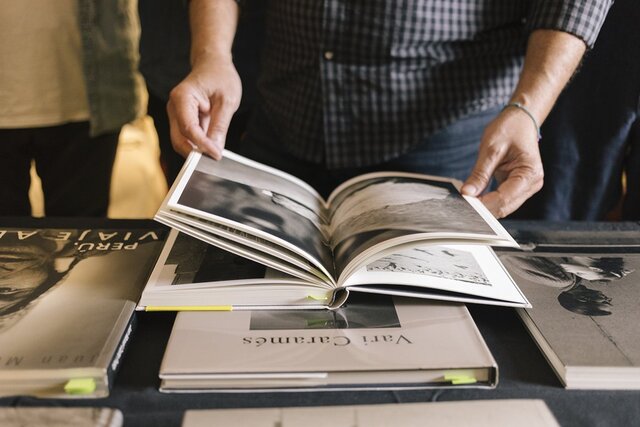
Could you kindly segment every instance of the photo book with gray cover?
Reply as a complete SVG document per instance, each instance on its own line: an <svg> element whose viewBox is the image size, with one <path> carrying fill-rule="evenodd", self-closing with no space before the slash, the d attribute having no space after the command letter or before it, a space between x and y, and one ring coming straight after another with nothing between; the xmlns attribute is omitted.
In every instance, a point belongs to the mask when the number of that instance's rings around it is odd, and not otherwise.
<svg viewBox="0 0 640 427"><path fill-rule="evenodd" d="M609 231L533 231L519 232L514 232L525 250L500 250L498 254L514 279L532 304L533 308L517 309L528 330L565 387L579 389L640 389L640 335L637 328L640 322L640 231L613 232Z"/></svg>
<svg viewBox="0 0 640 427"><path fill-rule="evenodd" d="M442 387L495 387L498 377L498 367L464 304L379 295L358 294L337 310L282 310L181 312L177 315L160 369L161 392L195 392L284 391L404 389Z"/></svg>
<svg viewBox="0 0 640 427"><path fill-rule="evenodd" d="M0 228L0 396L31 395L42 397L103 397L108 395L112 376L118 368L125 347L131 335L133 314L146 280L161 249L166 231L158 227L122 228Z"/></svg>
<svg viewBox="0 0 640 427"><path fill-rule="evenodd" d="M529 304L502 266L489 245L518 246L513 239L477 198L463 196L459 191L460 181L423 175L397 172L383 172L361 175L342 184L325 201L312 187L292 176L227 151L222 160L218 161L193 151L155 217L159 221L195 238L279 272L279 280L269 271L270 284L263 280L236 282L213 280L190 287L201 291L198 306L245 308L335 308L344 303L350 290L466 302L525 307ZM170 244L158 265L146 296L156 293L154 303L142 303L141 307L161 309L180 308L165 290L186 291L188 283L173 287L167 279L176 256Z"/></svg>

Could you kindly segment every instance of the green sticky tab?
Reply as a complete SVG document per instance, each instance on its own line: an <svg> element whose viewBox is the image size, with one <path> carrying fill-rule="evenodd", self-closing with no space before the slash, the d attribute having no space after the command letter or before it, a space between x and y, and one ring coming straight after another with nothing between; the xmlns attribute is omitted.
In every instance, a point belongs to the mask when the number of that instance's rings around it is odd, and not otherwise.
<svg viewBox="0 0 640 427"><path fill-rule="evenodd" d="M450 381L452 385L456 385L473 384L477 382L476 378L470 375L456 374L448 374L444 376L445 381Z"/></svg>
<svg viewBox="0 0 640 427"><path fill-rule="evenodd" d="M94 378L76 378L70 380L66 383L64 387L64 391L68 394L77 395L85 395L93 393L96 389L96 384Z"/></svg>
<svg viewBox="0 0 640 427"><path fill-rule="evenodd" d="M307 298L312 300L319 301L325 301L329 299L325 296L322 296L308 295Z"/></svg>

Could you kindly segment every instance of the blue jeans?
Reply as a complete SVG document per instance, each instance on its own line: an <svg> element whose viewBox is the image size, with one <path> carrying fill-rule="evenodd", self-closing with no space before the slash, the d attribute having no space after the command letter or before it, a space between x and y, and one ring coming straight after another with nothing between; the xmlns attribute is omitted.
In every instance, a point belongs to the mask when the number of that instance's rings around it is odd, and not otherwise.
<svg viewBox="0 0 640 427"><path fill-rule="evenodd" d="M379 171L395 171L414 172L465 180L471 172L477 158L479 143L485 127L500 111L497 107L462 119L430 136L411 151L387 162L362 168L328 169L325 165L308 162L294 157L281 148L273 131L258 110L253 118L254 122L251 128L261 130L247 134L235 149L237 153L292 174L313 186L324 197L328 196L333 189L346 180L364 173Z"/></svg>
<svg viewBox="0 0 640 427"><path fill-rule="evenodd" d="M623 220L640 220L640 33L636 24L640 21L640 2L636 0L617 0L612 7L593 50L588 55L579 72L560 98L542 128L541 152L545 173L544 188L514 215L519 218L557 220L602 220L620 201L622 194L622 177L624 173L628 185L621 212Z"/></svg>

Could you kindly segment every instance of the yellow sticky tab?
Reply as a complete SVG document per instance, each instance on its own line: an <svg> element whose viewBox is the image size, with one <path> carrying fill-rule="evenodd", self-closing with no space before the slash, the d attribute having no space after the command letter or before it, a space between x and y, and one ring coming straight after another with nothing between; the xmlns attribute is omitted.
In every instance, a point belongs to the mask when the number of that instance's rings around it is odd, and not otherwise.
<svg viewBox="0 0 640 427"><path fill-rule="evenodd" d="M445 381L450 381L452 385L456 385L473 384L477 382L476 378L475 377L470 375L454 374L448 374L444 376Z"/></svg>
<svg viewBox="0 0 640 427"><path fill-rule="evenodd" d="M324 296L309 295L308 294L307 299L309 299L317 301L325 301L329 299L328 297Z"/></svg>
<svg viewBox="0 0 640 427"><path fill-rule="evenodd" d="M146 306L144 310L148 312L171 311L233 311L233 306L228 305L226 306Z"/></svg>
<svg viewBox="0 0 640 427"><path fill-rule="evenodd" d="M96 384L94 378L76 378L70 380L66 383L64 387L64 391L68 394L79 395L85 395L93 393L96 389Z"/></svg>

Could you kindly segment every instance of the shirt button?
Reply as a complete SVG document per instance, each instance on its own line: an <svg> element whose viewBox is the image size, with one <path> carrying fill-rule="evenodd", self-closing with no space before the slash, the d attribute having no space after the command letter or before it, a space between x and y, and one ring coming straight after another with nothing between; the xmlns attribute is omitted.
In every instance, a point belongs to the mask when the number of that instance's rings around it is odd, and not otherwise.
<svg viewBox="0 0 640 427"><path fill-rule="evenodd" d="M334 57L334 52L330 51L325 51L324 54L324 58L329 61L333 59Z"/></svg>

